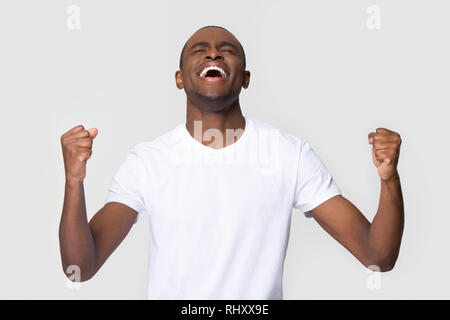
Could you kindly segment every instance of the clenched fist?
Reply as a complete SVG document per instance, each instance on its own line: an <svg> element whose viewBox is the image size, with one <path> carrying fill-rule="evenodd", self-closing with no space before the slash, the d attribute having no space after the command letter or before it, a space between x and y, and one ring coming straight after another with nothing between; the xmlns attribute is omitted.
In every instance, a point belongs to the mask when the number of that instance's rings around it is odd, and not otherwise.
<svg viewBox="0 0 450 320"><path fill-rule="evenodd" d="M398 175L397 168L398 158L399 160L400 147L402 140L399 134L393 131L383 128L377 128L376 132L372 132L368 134L369 144L373 144L372 151L372 157L374 165L377 167L378 174L382 180L387 180L394 178Z"/></svg>
<svg viewBox="0 0 450 320"><path fill-rule="evenodd" d="M86 162L91 157L92 151L93 139L98 135L98 131L95 127L88 130L84 130L84 126L79 125L64 133L61 137L61 142L63 154L66 179L68 181L79 182L83 181L86 175Z"/></svg>

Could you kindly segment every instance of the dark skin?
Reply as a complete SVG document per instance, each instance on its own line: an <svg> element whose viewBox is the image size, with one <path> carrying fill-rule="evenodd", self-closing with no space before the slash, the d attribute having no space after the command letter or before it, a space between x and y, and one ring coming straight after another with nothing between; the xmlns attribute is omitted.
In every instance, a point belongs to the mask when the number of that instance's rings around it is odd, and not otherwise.
<svg viewBox="0 0 450 320"><path fill-rule="evenodd" d="M183 68L175 73L176 84L179 89L184 89L187 97L187 116L186 127L194 138L194 121L202 121L202 132L212 128L219 129L222 133L223 141L221 146L226 146L226 129L245 129L245 120L242 114L239 102L239 95L242 88L248 88L251 72L244 70L243 55L239 41L228 31L218 28L211 27L202 29L195 33L187 42L183 56ZM196 74L196 70L206 62L214 62L219 61L229 69L229 77L225 80L217 82L210 82L203 80ZM212 142L201 140L204 145Z"/></svg>
<svg viewBox="0 0 450 320"><path fill-rule="evenodd" d="M371 224L364 216L359 209L343 196L336 196L324 202L310 212L316 221L334 238L347 249L366 267L377 265L380 271L388 271L394 267L399 251L403 228L403 201L399 175L397 169L401 140L397 133L380 127L368 135L369 143L373 145L373 161L380 177L381 189L378 210ZM95 127L87 130L80 124L61 136L66 179L63 209L60 223L59 234L62 265L65 272L70 265L80 266L82 282L93 277L126 236L133 225L137 215L136 211L122 203L110 202L100 209L88 223L87 218L83 183L86 173L86 161L91 157L93 141L99 132ZM183 68L175 73L176 87L185 90L187 98L186 128L194 138L194 121L202 121L202 131L212 128L222 131L224 140L222 146L227 146L225 129L245 129L245 120L240 109L239 98L241 88L247 88L250 80L250 72L245 70L242 51L238 40L229 32L220 28L208 27L198 31L188 40L183 57ZM208 81L200 78L197 71L204 63L221 63L228 72L228 77L220 81ZM211 147L218 147L210 141L202 138L200 142ZM236 136L232 142L236 141L240 136Z"/></svg>

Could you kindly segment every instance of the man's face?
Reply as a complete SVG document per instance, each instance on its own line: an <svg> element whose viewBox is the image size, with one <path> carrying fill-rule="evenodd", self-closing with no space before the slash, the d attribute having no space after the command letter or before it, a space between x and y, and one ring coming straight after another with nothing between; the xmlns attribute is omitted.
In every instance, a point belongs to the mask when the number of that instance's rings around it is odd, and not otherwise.
<svg viewBox="0 0 450 320"><path fill-rule="evenodd" d="M250 73L244 70L243 59L243 53L237 40L232 34L220 28L209 27L200 30L193 35L187 42L183 55L183 63L182 70L176 72L176 84L179 89L184 88L188 97L201 97L206 100L215 101L223 100L224 104L229 99L236 99L240 93L241 87L248 88Z"/></svg>

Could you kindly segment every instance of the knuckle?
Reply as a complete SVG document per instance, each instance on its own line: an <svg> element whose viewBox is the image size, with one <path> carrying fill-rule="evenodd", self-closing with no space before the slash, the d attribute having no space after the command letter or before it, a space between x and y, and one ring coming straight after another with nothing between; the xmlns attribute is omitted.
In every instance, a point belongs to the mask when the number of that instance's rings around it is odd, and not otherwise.
<svg viewBox="0 0 450 320"><path fill-rule="evenodd" d="M83 138L82 145L86 147L91 147L92 145L92 139L90 138L85 138L84 140Z"/></svg>

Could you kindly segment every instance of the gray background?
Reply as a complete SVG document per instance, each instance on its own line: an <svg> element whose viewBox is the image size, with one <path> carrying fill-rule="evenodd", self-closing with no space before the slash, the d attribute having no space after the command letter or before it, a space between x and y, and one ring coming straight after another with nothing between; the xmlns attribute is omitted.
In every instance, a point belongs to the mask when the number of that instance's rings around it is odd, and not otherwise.
<svg viewBox="0 0 450 320"><path fill-rule="evenodd" d="M242 92L241 103L244 114L271 124L308 141L327 166L346 197L371 220L378 208L379 180L371 158L367 135L378 127L385 127L401 133L403 140L399 166L405 201L406 219L402 248L394 271L380 274L381 287L377 290L368 289L368 271L315 222L294 210L284 277L284 299L331 298L382 299L413 298L449 298L448 205L449 158L447 129L449 100L449 1L333 1L136 1L36 1L0 0L0 62L1 150L0 298L77 299L105 298L146 299L148 254L148 218L143 215L124 241L94 278L77 289L69 289L60 264L58 229L64 190L64 171L59 138L64 132L78 124L100 129L89 161L85 189L89 218L102 207L113 175L132 146L158 137L185 119L185 93L176 89L174 78L182 45L197 28L211 24L224 26L234 33L246 49L248 68L252 73L250 87ZM66 9L70 4L81 7L81 30L69 30ZM377 5L381 10L381 30L370 30L366 25L369 5Z"/></svg>

